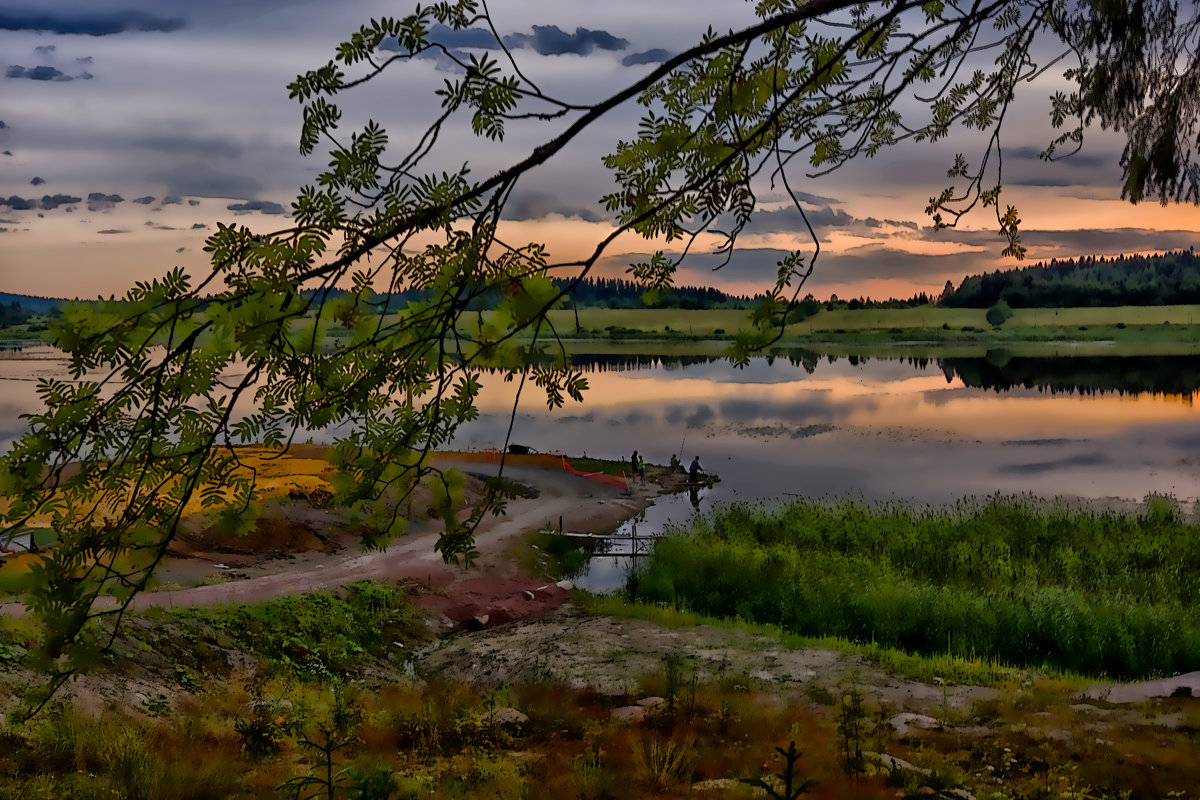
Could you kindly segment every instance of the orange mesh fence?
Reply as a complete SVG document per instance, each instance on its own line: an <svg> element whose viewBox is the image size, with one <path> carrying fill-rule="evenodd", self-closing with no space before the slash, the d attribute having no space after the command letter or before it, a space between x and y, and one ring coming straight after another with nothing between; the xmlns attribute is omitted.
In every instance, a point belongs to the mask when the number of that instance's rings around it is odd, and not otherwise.
<svg viewBox="0 0 1200 800"><path fill-rule="evenodd" d="M628 480L623 476L610 475L602 472L592 472L588 473L582 472L574 468L569 462L565 456L561 456L562 466L573 473L597 482L624 488L628 488Z"/></svg>
<svg viewBox="0 0 1200 800"><path fill-rule="evenodd" d="M549 469L559 468L596 482L621 488L628 488L628 479L624 476L611 475L601 472L584 472L577 469L570 463L565 455L548 453L533 453L531 454L509 454L504 457L506 463L533 466ZM453 458L460 460L488 462L498 462L503 454L497 450L477 451L454 453Z"/></svg>

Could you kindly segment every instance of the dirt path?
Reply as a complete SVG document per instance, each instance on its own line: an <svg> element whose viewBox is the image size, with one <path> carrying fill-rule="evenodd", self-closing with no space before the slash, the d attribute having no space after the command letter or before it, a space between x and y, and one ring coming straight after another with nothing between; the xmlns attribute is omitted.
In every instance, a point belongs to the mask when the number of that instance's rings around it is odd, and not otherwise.
<svg viewBox="0 0 1200 800"><path fill-rule="evenodd" d="M492 609L490 625L556 607L565 598L566 590L522 574L508 553L515 539L533 530L562 528L572 532L604 533L645 508L659 488L651 483L630 492L564 471L519 465L507 465L504 476L529 488L532 496L510 500L503 516L484 519L475 538L480 557L473 570L445 564L434 548L441 525L428 523L416 526L381 551L362 551L351 545L337 552L309 551L237 568L238 579L168 591L146 592L135 597L132 606L137 609L153 607L192 607L232 603L255 603L281 595L329 589L363 579L419 581L434 591L424 601L460 623ZM218 575L222 554L194 553L192 571ZM439 468L456 467L472 473L494 474L492 465L448 459L439 461ZM22 605L0 605L0 613L21 613ZM526 602L519 604L509 602L519 598ZM525 591L536 595L531 601Z"/></svg>

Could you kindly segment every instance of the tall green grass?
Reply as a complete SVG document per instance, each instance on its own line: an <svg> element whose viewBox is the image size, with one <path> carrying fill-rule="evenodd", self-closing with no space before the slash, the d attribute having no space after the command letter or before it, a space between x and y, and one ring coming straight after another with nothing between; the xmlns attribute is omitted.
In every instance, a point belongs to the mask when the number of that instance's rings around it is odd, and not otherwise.
<svg viewBox="0 0 1200 800"><path fill-rule="evenodd" d="M804 636L834 635L925 654L945 653L1021 666L1045 666L1116 677L1137 677L1200 670L1200 527L1186 521L1169 498L1149 498L1141 513L1133 514L1048 507L1037 501L997 498L982 502L965 501L950 509L800 501L775 509L735 504L699 520L691 533L667 536L628 578L627 589L633 600L674 605L702 614L774 624Z"/></svg>

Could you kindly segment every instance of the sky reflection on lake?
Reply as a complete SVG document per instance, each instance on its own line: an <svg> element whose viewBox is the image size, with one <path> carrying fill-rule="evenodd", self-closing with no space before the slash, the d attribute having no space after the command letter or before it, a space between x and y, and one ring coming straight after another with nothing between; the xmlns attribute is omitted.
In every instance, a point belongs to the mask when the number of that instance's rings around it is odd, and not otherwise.
<svg viewBox="0 0 1200 800"><path fill-rule="evenodd" d="M636 447L651 461L665 463L673 453L687 463L694 455L723 478L706 501L780 497L790 494L945 502L967 495L1023 493L1139 499L1153 490L1195 500L1200 467L1193 454L1200 440L1196 430L1197 413L1188 396L1050 393L1030 387L1003 391L967 387L959 377L948 378L934 361L923 365L901 360L818 361L811 372L784 359L757 359L744 371L721 362L591 372L585 403L550 413L540 406L536 390L526 386L512 440L540 449L624 459ZM464 429L457 440L465 447L500 446L516 387L502 384L488 387L481 419Z"/></svg>
<svg viewBox="0 0 1200 800"><path fill-rule="evenodd" d="M525 385L511 440L541 450L624 459L636 448L651 462L666 463L673 453L686 463L695 455L723 480L700 499L702 508L719 501L766 499L793 495L846 496L942 503L967 495L1024 493L1138 499L1155 490L1193 502L1200 483L1200 432L1191 393L1104 391L1104 367L1120 371L1110 378L1115 387L1144 386L1200 384L1200 361L1163 359L975 359L834 359L809 353L799 357L757 358L740 371L722 360L621 358L589 370L585 402L550 412L535 386ZM0 443L5 447L24 427L18 415L36 408L36 379L65 376L65 360L47 348L0 358ZM475 449L503 446L517 385L486 377L480 418L461 429L455 445ZM1069 375L1074 363L1087 367Z"/></svg>

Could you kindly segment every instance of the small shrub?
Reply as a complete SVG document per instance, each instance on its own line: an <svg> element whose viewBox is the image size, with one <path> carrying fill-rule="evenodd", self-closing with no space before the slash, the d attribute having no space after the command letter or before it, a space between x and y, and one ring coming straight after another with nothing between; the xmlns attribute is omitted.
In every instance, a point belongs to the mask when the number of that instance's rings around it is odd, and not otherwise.
<svg viewBox="0 0 1200 800"><path fill-rule="evenodd" d="M695 768L697 757L695 745L691 739L670 738L663 740L649 734L640 740L637 750L638 761L649 783L657 789L662 790L689 781Z"/></svg>
<svg viewBox="0 0 1200 800"><path fill-rule="evenodd" d="M988 323L994 327L999 327L1013 316L1013 311L1007 302L1000 300L987 310L985 317Z"/></svg>

